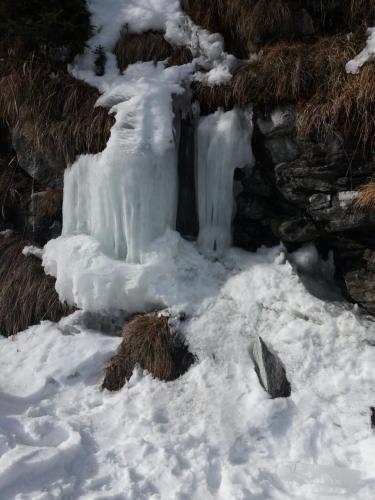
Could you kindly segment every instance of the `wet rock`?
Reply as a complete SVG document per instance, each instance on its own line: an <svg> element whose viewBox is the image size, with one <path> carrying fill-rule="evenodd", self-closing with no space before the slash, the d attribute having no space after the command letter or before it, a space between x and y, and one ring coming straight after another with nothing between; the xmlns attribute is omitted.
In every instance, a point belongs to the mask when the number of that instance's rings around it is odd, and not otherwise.
<svg viewBox="0 0 375 500"><path fill-rule="evenodd" d="M65 161L61 158L55 157L51 157L50 153L43 153L36 152L32 149L31 144L24 133L17 129L12 130L12 144L17 156L18 162L22 169L26 172L35 180L45 187L62 188L64 171L66 166Z"/></svg>
<svg viewBox="0 0 375 500"><path fill-rule="evenodd" d="M286 376L286 372L283 364L277 355L271 352L261 337L259 336L255 341L252 350L252 356L255 366L255 370L258 376L260 382L264 389L269 393L272 398L289 397L291 393L291 386Z"/></svg>
<svg viewBox="0 0 375 500"><path fill-rule="evenodd" d="M312 220L305 218L296 218L281 222L278 226L277 230L280 236L280 239L285 242L296 243L303 243L315 240L320 234L320 230Z"/></svg>
<svg viewBox="0 0 375 500"><path fill-rule="evenodd" d="M31 237L40 244L45 244L48 240L60 236L62 227L62 213L63 193L63 189L48 189L46 190L37 192L31 194L30 201L28 205L28 214L26 231L30 237Z"/></svg>

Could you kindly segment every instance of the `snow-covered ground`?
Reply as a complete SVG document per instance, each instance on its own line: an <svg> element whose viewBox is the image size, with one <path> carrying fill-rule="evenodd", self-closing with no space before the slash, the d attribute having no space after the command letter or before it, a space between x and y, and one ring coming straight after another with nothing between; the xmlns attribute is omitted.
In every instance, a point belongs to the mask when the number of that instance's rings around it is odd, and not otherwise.
<svg viewBox="0 0 375 500"><path fill-rule="evenodd" d="M14 338L0 340L0 499L96 499L177 499L181 500L232 499L312 499L334 499L373 500L375 490L375 435L370 426L370 406L375 405L375 330L374 323L360 317L344 302L322 301L308 293L280 248L261 250L255 255L232 248L219 264L200 255L193 244L178 240L179 252L173 256L178 272L178 279L166 269L167 277L159 285L175 311L187 310L187 320L179 325L199 360L181 379L167 384L137 370L129 384L116 394L100 390L104 367L121 340L83 327L83 313L79 312L57 324L44 323L19 334ZM271 400L259 384L249 353L252 340L259 333L284 361L292 389L291 398ZM300 269L315 270L320 266L312 248L308 248L291 257Z"/></svg>

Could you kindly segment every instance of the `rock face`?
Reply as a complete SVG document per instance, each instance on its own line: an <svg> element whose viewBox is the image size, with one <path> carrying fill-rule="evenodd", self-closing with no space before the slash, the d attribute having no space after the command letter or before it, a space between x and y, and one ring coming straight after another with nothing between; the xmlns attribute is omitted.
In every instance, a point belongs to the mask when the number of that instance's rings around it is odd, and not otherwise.
<svg viewBox="0 0 375 500"><path fill-rule="evenodd" d="M32 148L30 142L26 136L17 129L12 130L12 142L15 153L16 153L19 165L35 180L44 186L54 188L63 188L63 176L66 165L65 161L57 156L52 158L48 153L35 153Z"/></svg>
<svg viewBox="0 0 375 500"><path fill-rule="evenodd" d="M0 230L10 229L19 233L40 245L44 245L49 239L57 237L61 234L62 223L63 175L65 166L62 161L55 160L41 154L34 154L26 138L14 130L10 133L6 126L0 124L0 199L1 203L0 218Z"/></svg>
<svg viewBox="0 0 375 500"><path fill-rule="evenodd" d="M323 143L312 137L308 141L297 138L295 127L296 115L294 105L284 105L275 109L266 116L257 116L253 143L257 164L253 171L249 172L240 179L242 189L237 198L237 212L234 224L234 239L236 245L252 250L262 245L271 245L281 239L290 251L307 242L313 242L326 253L333 251L337 277L344 294L349 300L361 304L370 312L375 313L375 264L374 260L375 244L375 214L358 210L353 205L356 189L370 180L375 172L375 163L366 161L337 135Z"/></svg>
<svg viewBox="0 0 375 500"><path fill-rule="evenodd" d="M264 389L269 393L272 398L289 397L291 393L291 386L286 376L286 372L283 364L277 355L271 352L261 337L257 337L252 348L252 356L255 366L255 370L258 376L260 382Z"/></svg>

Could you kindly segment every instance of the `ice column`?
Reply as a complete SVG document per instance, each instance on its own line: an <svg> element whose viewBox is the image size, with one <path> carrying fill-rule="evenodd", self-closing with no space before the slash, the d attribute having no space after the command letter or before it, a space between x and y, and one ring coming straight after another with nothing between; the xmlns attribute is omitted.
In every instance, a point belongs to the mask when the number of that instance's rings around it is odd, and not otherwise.
<svg viewBox="0 0 375 500"><path fill-rule="evenodd" d="M252 165L254 161L251 145L251 140L253 128L252 117L252 112L234 109L227 112L220 110L206 117L200 118L196 131L196 176L199 225L198 247L205 253L209 255L219 255L227 248L231 246L232 239L231 232L231 226L233 210L233 184L234 170L248 165Z"/></svg>
<svg viewBox="0 0 375 500"><path fill-rule="evenodd" d="M87 155L79 157L75 164L65 174L63 214L64 223L63 230L64 235L83 233L93 236L100 244L102 249L107 255L131 262L142 262L142 257L152 241L163 234L168 227L174 228L176 221L177 199L177 150L173 133L172 99L167 89L164 93L159 90L158 94L133 98L116 106L116 123L113 128L105 150L97 155Z"/></svg>

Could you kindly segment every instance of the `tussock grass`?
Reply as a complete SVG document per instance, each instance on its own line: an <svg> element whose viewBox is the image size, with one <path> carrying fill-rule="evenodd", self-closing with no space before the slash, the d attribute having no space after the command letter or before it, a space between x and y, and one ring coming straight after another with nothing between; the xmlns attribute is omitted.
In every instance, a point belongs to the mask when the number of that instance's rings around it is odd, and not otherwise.
<svg viewBox="0 0 375 500"><path fill-rule="evenodd" d="M138 62L154 61L155 62L164 60L173 55L173 48L164 38L163 33L150 31L142 34L133 34L123 31L119 40L116 45L114 52L117 58L119 69L123 71L131 64Z"/></svg>
<svg viewBox="0 0 375 500"><path fill-rule="evenodd" d="M11 129L19 128L28 138L34 150L38 152L51 152L52 157L58 155L65 159L66 163L72 163L78 154L89 153L96 153L104 149L110 134L110 130L114 122L114 118L108 114L106 109L99 107L94 107L99 95L98 91L84 82L75 79L64 71L53 73L50 68L37 64L32 59L22 65L15 65L0 80L0 118L6 122Z"/></svg>
<svg viewBox="0 0 375 500"><path fill-rule="evenodd" d="M176 379L188 370L195 360L195 356L191 354L183 340L176 334L171 332L168 322L168 318L155 315L147 315L143 316L137 316L124 326L123 335L124 339L115 355L107 367L102 387L111 391L118 390L129 380L132 375L135 365L138 364L154 377L164 381L171 381Z"/></svg>
<svg viewBox="0 0 375 500"><path fill-rule="evenodd" d="M354 206L359 209L366 210L375 211L375 181L373 181L363 186L359 189L356 197L354 201Z"/></svg>
<svg viewBox="0 0 375 500"><path fill-rule="evenodd" d="M7 336L13 335L42 320L57 321L74 311L72 308L60 302L55 289L55 278L45 275L40 260L32 256L25 257L22 253L23 248L33 243L12 234L11 236L0 236L0 334Z"/></svg>
<svg viewBox="0 0 375 500"><path fill-rule="evenodd" d="M190 49L186 48L176 48L166 41L162 32L149 31L141 34L133 34L123 31L119 40L116 45L114 52L117 58L119 68L122 72L132 63L152 61L156 62L167 60L168 66L181 65L192 61L192 55Z"/></svg>

